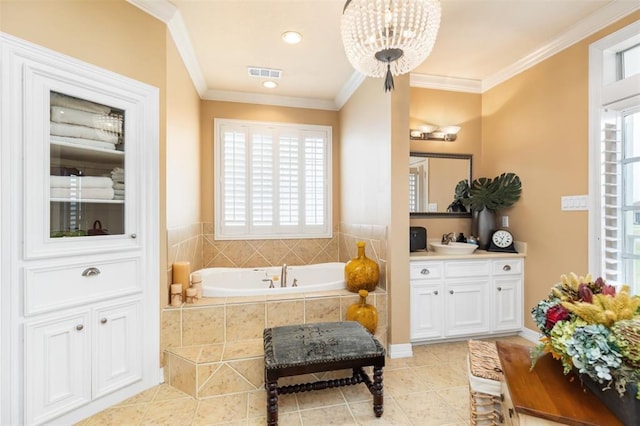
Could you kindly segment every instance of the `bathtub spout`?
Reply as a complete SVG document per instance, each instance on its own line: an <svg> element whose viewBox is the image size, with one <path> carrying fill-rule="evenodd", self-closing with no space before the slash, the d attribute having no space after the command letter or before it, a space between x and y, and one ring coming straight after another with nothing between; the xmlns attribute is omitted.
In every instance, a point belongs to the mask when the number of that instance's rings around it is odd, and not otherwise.
<svg viewBox="0 0 640 426"><path fill-rule="evenodd" d="M287 285L287 263L283 264L281 271L281 275L280 286L282 287L286 287Z"/></svg>

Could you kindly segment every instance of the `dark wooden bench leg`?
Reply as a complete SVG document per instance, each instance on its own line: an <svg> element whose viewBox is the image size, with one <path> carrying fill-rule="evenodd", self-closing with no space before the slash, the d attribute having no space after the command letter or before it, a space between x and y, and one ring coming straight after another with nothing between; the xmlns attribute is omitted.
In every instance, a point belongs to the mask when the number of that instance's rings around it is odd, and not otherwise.
<svg viewBox="0 0 640 426"><path fill-rule="evenodd" d="M383 413L383 367L373 367L373 383L371 392L373 395L373 409L376 417L381 417Z"/></svg>
<svg viewBox="0 0 640 426"><path fill-rule="evenodd" d="M267 393L267 426L278 426L278 401L277 380L264 383Z"/></svg>

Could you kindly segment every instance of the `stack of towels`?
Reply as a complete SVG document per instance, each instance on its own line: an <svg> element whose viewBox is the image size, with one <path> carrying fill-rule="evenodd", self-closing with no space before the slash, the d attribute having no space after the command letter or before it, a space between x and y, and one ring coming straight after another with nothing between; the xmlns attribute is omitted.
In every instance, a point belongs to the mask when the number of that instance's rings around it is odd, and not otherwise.
<svg viewBox="0 0 640 426"><path fill-rule="evenodd" d="M51 121L50 128L51 141L75 144L89 147L115 150L122 132L122 116L111 114L111 108L106 106L64 95L54 92L50 92L50 117Z"/></svg>
<svg viewBox="0 0 640 426"><path fill-rule="evenodd" d="M125 192L124 173L124 169L120 167L115 167L111 172L111 178L113 182L114 195L113 199L118 200L124 200Z"/></svg>
<svg viewBox="0 0 640 426"><path fill-rule="evenodd" d="M91 199L110 200L114 199L113 181L110 177L87 176L50 176L50 198L78 199Z"/></svg>

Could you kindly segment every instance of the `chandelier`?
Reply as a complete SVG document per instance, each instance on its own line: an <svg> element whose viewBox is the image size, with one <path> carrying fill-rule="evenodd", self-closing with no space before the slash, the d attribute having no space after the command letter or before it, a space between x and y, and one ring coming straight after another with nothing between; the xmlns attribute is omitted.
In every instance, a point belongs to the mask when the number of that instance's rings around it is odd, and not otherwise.
<svg viewBox="0 0 640 426"><path fill-rule="evenodd" d="M440 24L441 10L440 0L347 0L343 9L341 28L342 39L347 57L355 69L370 77L381 77L386 75L384 86L386 92L394 89L393 76L407 73L423 62L429 55L434 44Z"/></svg>

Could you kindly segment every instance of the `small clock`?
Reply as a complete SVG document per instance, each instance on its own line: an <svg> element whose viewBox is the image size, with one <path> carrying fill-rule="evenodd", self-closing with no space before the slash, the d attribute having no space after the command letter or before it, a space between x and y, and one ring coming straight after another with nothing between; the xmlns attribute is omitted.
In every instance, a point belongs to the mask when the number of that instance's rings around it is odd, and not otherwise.
<svg viewBox="0 0 640 426"><path fill-rule="evenodd" d="M503 229L498 229L492 233L487 251L517 253L514 246L514 239L512 234L510 231Z"/></svg>

